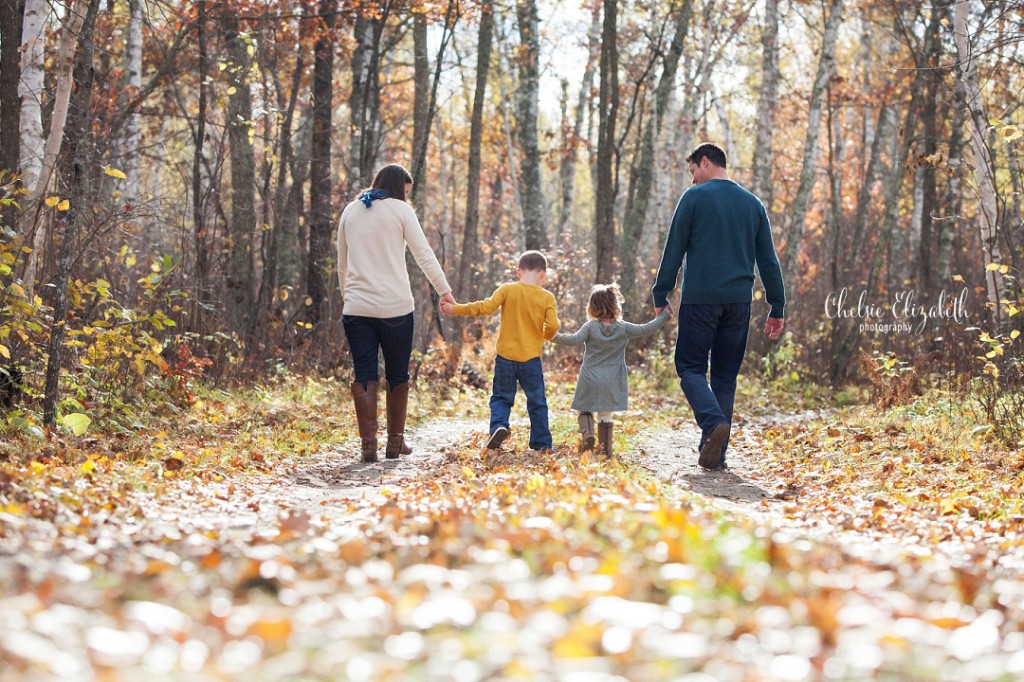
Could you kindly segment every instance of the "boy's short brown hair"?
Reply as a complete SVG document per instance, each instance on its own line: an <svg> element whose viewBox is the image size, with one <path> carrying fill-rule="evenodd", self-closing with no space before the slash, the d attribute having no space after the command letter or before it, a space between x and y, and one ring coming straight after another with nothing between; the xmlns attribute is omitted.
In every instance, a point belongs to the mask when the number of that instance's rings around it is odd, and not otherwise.
<svg viewBox="0 0 1024 682"><path fill-rule="evenodd" d="M518 266L520 270L539 272L546 272L547 268L547 260L542 252L534 250L530 250L523 253L520 258Z"/></svg>
<svg viewBox="0 0 1024 682"><path fill-rule="evenodd" d="M603 285L599 284L592 287L588 308L588 314L594 319L607 319L620 320L622 315L622 297L617 284Z"/></svg>

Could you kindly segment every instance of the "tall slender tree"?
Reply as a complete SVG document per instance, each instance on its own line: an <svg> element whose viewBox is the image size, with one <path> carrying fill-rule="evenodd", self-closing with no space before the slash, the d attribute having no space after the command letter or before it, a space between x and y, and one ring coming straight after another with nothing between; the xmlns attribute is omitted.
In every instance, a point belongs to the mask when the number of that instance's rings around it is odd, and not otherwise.
<svg viewBox="0 0 1024 682"><path fill-rule="evenodd" d="M656 141L660 137L672 91L674 90L679 60L683 51L692 12L692 0L682 0L673 3L672 11L677 13L672 40L665 56L661 75L656 87L654 111L647 121L639 151L639 158L633 167L626 204L621 250L622 273L621 284L624 297L631 305L637 301L636 276L637 247L642 237L653 183L656 160Z"/></svg>
<svg viewBox="0 0 1024 682"><path fill-rule="evenodd" d="M522 191L524 196L523 212L525 221L523 231L526 249L546 249L548 244L545 195L541 174L541 154L538 140L540 72L540 26L537 0L517 0L516 8L520 39L518 105L519 138L522 151L520 174Z"/></svg>
<svg viewBox="0 0 1024 682"><path fill-rule="evenodd" d="M255 201L255 164L252 96L250 90L251 36L242 32L237 15L232 12L232 8L227 7L221 18L223 36L227 54L227 72L230 84L228 91L227 126L230 158L231 196L231 209L228 227L229 255L225 282L227 289L225 303L230 329L243 335L248 335L254 313L254 285L253 236L256 224Z"/></svg>
<svg viewBox="0 0 1024 682"><path fill-rule="evenodd" d="M835 47L843 6L842 0L830 0L825 17L821 51L808 106L808 118L800 180L792 206L788 210L790 220L786 233L786 245L784 275L786 292L795 292L794 284L798 275L798 262L811 194L815 184L819 141L826 85L834 70L835 56Z"/></svg>
<svg viewBox="0 0 1024 682"><path fill-rule="evenodd" d="M335 43L333 30L336 16L336 0L320 0L319 7L320 18L314 52L314 67L312 97L312 112L313 120L310 174L310 207L309 252L307 275L307 290L312 301L309 309L312 322L324 319L329 296L331 277L333 223L331 213L332 179L331 166L333 78Z"/></svg>
<svg viewBox="0 0 1024 682"><path fill-rule="evenodd" d="M619 103L619 65L617 39L618 0L604 0L600 65L599 122L597 161L596 205L595 224L596 282L610 282L614 274L615 236L615 204L616 184L614 176L616 149L616 128Z"/></svg>
<svg viewBox="0 0 1024 682"><path fill-rule="evenodd" d="M490 69L494 24L494 0L485 0L482 4L477 45L476 79L470 128L469 153L467 177L466 204L462 250L459 267L457 295L459 300L464 300L474 289L473 277L478 256L478 237L482 142L487 83Z"/></svg>

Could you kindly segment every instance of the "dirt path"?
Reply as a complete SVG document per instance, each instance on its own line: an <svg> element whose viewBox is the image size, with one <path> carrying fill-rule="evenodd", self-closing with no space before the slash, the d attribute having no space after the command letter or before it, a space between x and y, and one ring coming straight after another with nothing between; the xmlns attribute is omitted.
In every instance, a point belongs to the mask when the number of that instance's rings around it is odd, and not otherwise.
<svg viewBox="0 0 1024 682"><path fill-rule="evenodd" d="M930 560L937 568L954 567L970 572L991 571L990 578L1003 577L1018 579L1024 575L1024 556L1002 549L1002 538L985 530L985 522L963 516L942 522L970 528L965 535L974 539L966 542L952 535L939 544L908 528L891 531L854 529L845 527L852 517L870 517L875 499L870 481L866 481L863 495L828 500L828 509L822 508L821 489L812 497L804 486L780 480L765 467L759 466L759 446L754 435L774 426L820 418L823 412L809 411L795 414L770 414L737 421L731 441L727 471L706 471L697 465L699 432L695 426L682 420L671 430L652 433L642 444L638 452L625 454L624 458L670 484L706 497L711 506L749 518L782 532L840 546L849 555L876 563L892 563L909 558Z"/></svg>
<svg viewBox="0 0 1024 682"><path fill-rule="evenodd" d="M222 537L245 539L265 531L275 533L280 527L303 526L309 523L330 527L336 531L355 526L371 513L373 505L364 505L364 515L354 514L347 502L352 500L383 501L382 491L400 487L418 478L428 477L445 463L447 453L467 441L478 438L479 421L449 420L429 422L407 430L407 438L414 450L413 454L394 460L385 459L381 441L378 463L364 463L360 460L358 441L354 440L343 447L310 457L287 459L277 463L271 475L249 475L220 483L198 482L183 483L175 499L139 496L138 503L145 508L150 507L147 517L174 523L183 534L195 532L216 532Z"/></svg>

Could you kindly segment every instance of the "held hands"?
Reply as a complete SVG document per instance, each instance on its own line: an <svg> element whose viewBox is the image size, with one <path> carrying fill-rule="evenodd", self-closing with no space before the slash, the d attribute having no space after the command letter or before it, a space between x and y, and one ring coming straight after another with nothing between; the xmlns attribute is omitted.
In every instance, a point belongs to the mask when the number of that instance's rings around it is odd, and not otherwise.
<svg viewBox="0 0 1024 682"><path fill-rule="evenodd" d="M442 314L447 317L452 315L456 301L451 293L449 292L440 297L439 307Z"/></svg>
<svg viewBox="0 0 1024 682"><path fill-rule="evenodd" d="M779 318L767 317L765 325L764 332L770 340L776 340L781 334L784 327L784 318Z"/></svg>
<svg viewBox="0 0 1024 682"><path fill-rule="evenodd" d="M663 310L667 310L670 318L674 316L675 312L670 303L665 306L661 307L655 307L655 316L659 315Z"/></svg>

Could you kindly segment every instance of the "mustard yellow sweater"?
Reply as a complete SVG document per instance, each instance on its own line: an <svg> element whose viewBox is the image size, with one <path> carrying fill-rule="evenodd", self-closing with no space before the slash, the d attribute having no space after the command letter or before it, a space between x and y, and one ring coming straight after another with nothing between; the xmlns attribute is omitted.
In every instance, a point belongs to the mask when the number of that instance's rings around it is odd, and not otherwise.
<svg viewBox="0 0 1024 682"><path fill-rule="evenodd" d="M496 351L498 355L515 362L525 362L540 356L544 339L551 340L560 327L556 309L556 301L554 295L540 286L518 282L503 284L487 299L471 303L455 305L453 314L468 316L484 316L492 314L500 308L501 316Z"/></svg>

